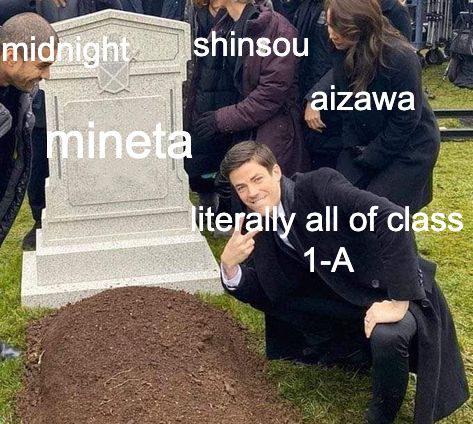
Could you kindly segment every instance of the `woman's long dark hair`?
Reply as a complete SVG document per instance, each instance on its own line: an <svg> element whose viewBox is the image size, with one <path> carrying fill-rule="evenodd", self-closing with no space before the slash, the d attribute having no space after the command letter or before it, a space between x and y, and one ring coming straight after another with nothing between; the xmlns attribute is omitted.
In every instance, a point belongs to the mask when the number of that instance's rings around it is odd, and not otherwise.
<svg viewBox="0 0 473 424"><path fill-rule="evenodd" d="M392 47L396 49L412 49L409 43L397 30L392 27L387 18L383 16L378 0L326 0L325 6L326 11L330 10L330 25L340 36L351 41L351 45L347 50L345 62L345 71L351 83L350 88L355 92L365 91L375 75L379 66L387 67L386 55L387 51L386 47Z"/></svg>

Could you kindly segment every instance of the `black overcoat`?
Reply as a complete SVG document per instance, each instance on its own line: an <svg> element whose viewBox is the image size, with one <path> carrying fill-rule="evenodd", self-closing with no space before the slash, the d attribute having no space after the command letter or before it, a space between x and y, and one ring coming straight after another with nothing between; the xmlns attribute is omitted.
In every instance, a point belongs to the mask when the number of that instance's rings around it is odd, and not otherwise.
<svg viewBox="0 0 473 424"><path fill-rule="evenodd" d="M264 232L257 236L251 266L243 267L243 277L237 289L229 293L242 301L255 305L267 304L280 305L294 304L294 299L309 305L311 300L300 297L305 285L316 284L319 277L335 293L354 306L368 308L372 303L388 299L409 300L411 311L417 322L417 379L415 424L427 424L450 414L468 398L468 386L451 316L444 298L435 281L435 264L417 256L415 241L412 234L406 231L394 232L387 228L387 216L393 212L402 212L400 208L386 199L356 188L335 170L323 168L306 174L298 174L291 180L284 178L282 186L282 202L286 215L297 213L291 231L296 238L297 262L278 246L276 233ZM308 213L315 212L324 214L327 206L338 206L339 231L307 232L306 227ZM379 206L374 223L374 231L355 232L349 229L348 217L355 212L368 213L373 205ZM338 267L335 272L331 272L331 266L321 266L321 261L334 261L341 247L345 247L354 269L353 273L345 266ZM303 256L312 246L316 249L315 273L309 273L309 260Z"/></svg>
<svg viewBox="0 0 473 424"><path fill-rule="evenodd" d="M190 133L192 138L192 159L185 159L185 168L190 178L191 188L195 191L201 191L200 187L195 184L195 178L205 174L217 172L223 157L233 141L232 135L227 135L218 134L210 139L201 139L196 133L194 127L203 114L234 103L238 98L238 94L233 82L233 74L225 68L225 60L220 49L216 56L209 54L203 57L196 57L193 64L192 79L187 92L187 98L184 115L184 129ZM220 18L225 14L222 9L214 20L207 8L196 8L193 18L195 37L208 37L215 20ZM216 31L215 37L225 37L224 33Z"/></svg>
<svg viewBox="0 0 473 424"><path fill-rule="evenodd" d="M301 59L299 82L302 96L309 102L311 101L311 94L316 91L330 92L330 86L334 84L332 71L328 71L332 68L332 55L335 49L329 38L323 1L304 0L295 15L294 24L298 30L300 38L308 37L310 41L309 48L309 56ZM316 168L327 166L335 168L337 159L342 149L342 140L341 136L342 126L340 114L334 110L322 110L321 116L326 128L320 133L305 126L305 139ZM407 8L397 0L381 0L380 4L383 14L389 21L393 27L409 40L411 39L411 19Z"/></svg>
<svg viewBox="0 0 473 424"><path fill-rule="evenodd" d="M31 169L31 159L32 155L31 144L31 136L35 119L32 110L32 102L37 90L32 93L23 93L13 87L9 87L7 96L16 97L18 102L14 102L18 109L14 111L10 111L14 119L12 128L8 134L0 139L0 164L1 164L0 175L0 247L12 226L20 208L27 190Z"/></svg>
<svg viewBox="0 0 473 424"><path fill-rule="evenodd" d="M421 78L421 66L415 51L399 46L387 49L386 57L387 61L386 66L379 66L378 70L366 91L370 93L377 93L378 97L384 92L390 97L395 93L412 92L414 99L414 110L401 110L396 101L391 111L384 107L378 111L372 103L372 110L341 111L343 122L342 137L343 149L336 168L353 184L388 199L401 206L409 206L412 212L416 212L432 200L432 172L438 155L440 143L440 134L436 120L423 89ZM333 78L338 92L352 91L344 69L345 53L339 51L334 56ZM359 149L353 146L362 146L364 152L359 156ZM349 106L354 105L352 96Z"/></svg>

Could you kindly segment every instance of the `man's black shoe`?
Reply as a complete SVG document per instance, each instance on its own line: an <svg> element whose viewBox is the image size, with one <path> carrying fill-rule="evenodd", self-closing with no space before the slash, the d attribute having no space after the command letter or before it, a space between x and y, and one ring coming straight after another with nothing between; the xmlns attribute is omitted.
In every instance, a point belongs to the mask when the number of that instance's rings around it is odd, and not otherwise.
<svg viewBox="0 0 473 424"><path fill-rule="evenodd" d="M19 350L3 342L0 342L0 361L17 358L23 353Z"/></svg>
<svg viewBox="0 0 473 424"><path fill-rule="evenodd" d="M32 228L26 235L23 240L22 245L22 249L25 251L32 251L36 250L36 230L41 228L41 221L36 221Z"/></svg>
<svg viewBox="0 0 473 424"><path fill-rule="evenodd" d="M300 365L315 365L319 363L319 360L321 355L320 351L315 348L310 347L306 347L306 348L302 350L302 355L292 359L292 363L293 362Z"/></svg>

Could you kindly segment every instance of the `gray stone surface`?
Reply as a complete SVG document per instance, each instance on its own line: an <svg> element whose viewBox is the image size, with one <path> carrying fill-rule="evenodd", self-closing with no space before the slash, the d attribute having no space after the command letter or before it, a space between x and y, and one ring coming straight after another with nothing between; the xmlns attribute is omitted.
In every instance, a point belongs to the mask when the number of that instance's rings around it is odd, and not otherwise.
<svg viewBox="0 0 473 424"><path fill-rule="evenodd" d="M43 212L43 228L37 232L37 251L23 254L22 301L24 305L57 307L109 288L130 285L157 285L194 292L199 291L221 292L218 266L203 236L191 230L191 207L187 177L180 159L160 159L155 156L153 131L159 122L168 134L182 129L182 83L186 78L186 63L190 58L191 43L189 26L185 23L117 11L105 11L55 24L62 42L75 43L79 34L82 42L100 42L105 34L114 42L125 36L130 45L129 54L133 59L128 63L102 62L99 67L88 69L80 62L61 61L54 65L50 80L44 83L48 130L81 131L87 146L89 121L93 121L97 142L99 131L118 131L124 140L131 131L144 131L152 137L151 154L145 159L131 159L124 150L122 159L115 159L115 143L111 138L107 143L105 159L77 158L77 142L69 143L69 158L62 158L60 142L54 143L50 165L50 176L46 184L46 208ZM164 137L163 152L170 142Z"/></svg>

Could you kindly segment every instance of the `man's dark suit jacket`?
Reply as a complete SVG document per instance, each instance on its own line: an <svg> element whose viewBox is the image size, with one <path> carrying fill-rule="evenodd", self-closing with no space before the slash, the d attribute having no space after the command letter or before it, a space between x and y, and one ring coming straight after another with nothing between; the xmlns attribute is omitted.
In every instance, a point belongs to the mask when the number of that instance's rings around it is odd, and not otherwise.
<svg viewBox="0 0 473 424"><path fill-rule="evenodd" d="M297 253L292 255L282 248L275 232L264 232L255 237L255 247L252 257L252 266L242 267L242 278L238 289L229 293L242 301L257 306L262 304L287 305L308 291L304 288L321 280L334 292L354 306L367 308L374 302L390 299L410 301L410 310L416 319L418 329L417 346L418 360L416 366L418 377L416 396L415 424L430 423L450 414L468 398L468 386L451 316L444 298L435 281L435 265L417 256L415 239L409 231L393 232L387 227L387 215L404 210L385 199L356 188L335 170L324 168L305 174L296 174L293 180L282 178L282 203L287 217L295 211L296 215L291 231ZM313 212L325 213L326 206L338 206L339 228L338 232L310 232L306 231L307 215ZM373 205L379 206L373 232L365 231L357 233L349 228L348 219L355 211L367 214ZM336 272L331 273L331 267L319 265L321 261L334 261L340 248L345 246L354 270L352 274L346 266L339 266ZM308 259L303 256L311 247L315 247L315 274L310 273ZM307 304L311 299L304 299Z"/></svg>

